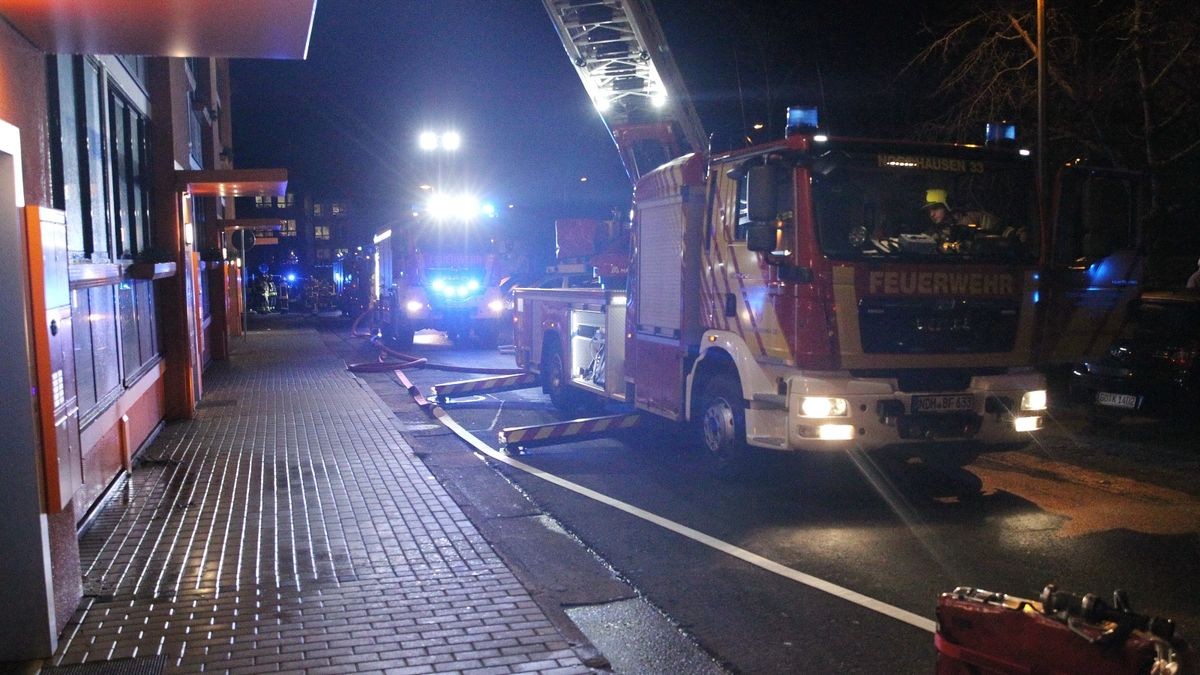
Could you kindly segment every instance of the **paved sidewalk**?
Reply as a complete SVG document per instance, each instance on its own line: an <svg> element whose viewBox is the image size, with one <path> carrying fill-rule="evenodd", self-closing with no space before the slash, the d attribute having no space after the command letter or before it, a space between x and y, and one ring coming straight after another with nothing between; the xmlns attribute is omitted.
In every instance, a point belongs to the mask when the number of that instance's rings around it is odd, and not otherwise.
<svg viewBox="0 0 1200 675"><path fill-rule="evenodd" d="M347 672L585 673L589 670L402 438L390 410L328 351L315 330L256 331L236 342L233 360L213 366L206 375L206 392L195 420L169 425L143 455L123 498L112 500L81 541L86 598L65 632L53 665L161 655L170 672Z"/></svg>

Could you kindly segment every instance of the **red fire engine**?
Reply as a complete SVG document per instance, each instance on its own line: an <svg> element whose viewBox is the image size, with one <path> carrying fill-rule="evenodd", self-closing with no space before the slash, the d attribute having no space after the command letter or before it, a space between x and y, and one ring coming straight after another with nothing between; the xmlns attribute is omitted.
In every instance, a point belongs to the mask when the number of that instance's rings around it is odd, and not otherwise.
<svg viewBox="0 0 1200 675"><path fill-rule="evenodd" d="M1032 368L1040 237L1031 160L1014 147L935 145L827 137L816 123L815 110L789 109L789 134L782 140L710 157L701 150L704 139L649 7L633 2L607 3L602 17L565 0L544 0L561 39L609 127L635 185L628 281L624 288L520 289L515 294L517 364L538 375L556 404L570 410L587 394L617 400L670 420L697 422L712 458L722 464L734 461L745 447L816 450L872 449L899 443L970 440L996 444L1023 443L1040 427L1046 407L1045 378ZM599 26L624 39L621 49L596 38ZM623 68L624 84L611 77L614 67ZM641 169L676 156L645 174Z"/></svg>

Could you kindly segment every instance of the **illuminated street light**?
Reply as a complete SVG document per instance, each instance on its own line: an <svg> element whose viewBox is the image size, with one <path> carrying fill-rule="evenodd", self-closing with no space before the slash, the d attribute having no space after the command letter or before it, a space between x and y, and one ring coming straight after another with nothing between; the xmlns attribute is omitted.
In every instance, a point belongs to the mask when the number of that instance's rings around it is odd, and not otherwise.
<svg viewBox="0 0 1200 675"><path fill-rule="evenodd" d="M462 144L462 138L460 133L454 130L450 130L439 133L432 131L424 131L419 134L418 139L418 144L421 150L427 152L439 151L454 152L461 148Z"/></svg>

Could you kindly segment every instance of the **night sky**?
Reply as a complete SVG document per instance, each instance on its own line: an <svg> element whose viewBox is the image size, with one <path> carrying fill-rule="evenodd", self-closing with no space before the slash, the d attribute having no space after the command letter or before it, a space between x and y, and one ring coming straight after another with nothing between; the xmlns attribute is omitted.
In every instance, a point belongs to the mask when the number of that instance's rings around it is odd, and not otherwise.
<svg viewBox="0 0 1200 675"><path fill-rule="evenodd" d="M282 167L290 170L293 192L327 198L350 197L382 221L407 209L418 194L415 187L437 172L430 158L417 151L416 136L421 129L455 127L464 134L464 151L442 169L498 203L518 205L512 213L534 220L603 214L629 203L630 187L614 147L567 57L539 0L320 0L307 61L235 61L233 68L235 163L239 168ZM706 129L727 142L746 133L746 125L761 121L774 126L765 132L778 136L785 106L802 101L821 104L824 124L835 133L884 135L901 132L928 97L907 90L920 85L897 77L904 64L929 38L921 33L922 22L937 18L927 3L800 2L660 0L654 5Z"/></svg>

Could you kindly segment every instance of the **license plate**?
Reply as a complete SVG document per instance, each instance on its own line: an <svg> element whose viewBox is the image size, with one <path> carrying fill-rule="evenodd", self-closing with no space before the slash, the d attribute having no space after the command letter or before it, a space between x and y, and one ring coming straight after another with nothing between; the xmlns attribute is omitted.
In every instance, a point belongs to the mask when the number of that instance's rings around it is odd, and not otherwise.
<svg viewBox="0 0 1200 675"><path fill-rule="evenodd" d="M950 394L943 395L914 396L912 400L912 412L917 413L938 413L974 410L974 394Z"/></svg>
<svg viewBox="0 0 1200 675"><path fill-rule="evenodd" d="M1129 409L1134 409L1137 405L1137 395L1121 394L1105 392L1098 392L1096 396L1096 404L1105 406Z"/></svg>

